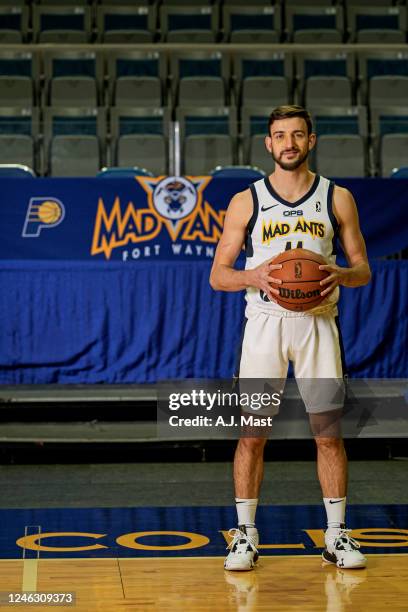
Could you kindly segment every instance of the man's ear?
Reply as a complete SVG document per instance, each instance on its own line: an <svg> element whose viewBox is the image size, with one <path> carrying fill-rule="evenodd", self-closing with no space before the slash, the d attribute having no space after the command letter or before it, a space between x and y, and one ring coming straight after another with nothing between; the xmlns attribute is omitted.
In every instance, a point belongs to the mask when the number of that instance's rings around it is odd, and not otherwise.
<svg viewBox="0 0 408 612"><path fill-rule="evenodd" d="M270 136L266 136L265 139L265 146L268 152L271 153L272 151L272 140Z"/></svg>
<svg viewBox="0 0 408 612"><path fill-rule="evenodd" d="M309 151L313 149L315 147L316 143L317 137L315 133L311 133L309 136Z"/></svg>

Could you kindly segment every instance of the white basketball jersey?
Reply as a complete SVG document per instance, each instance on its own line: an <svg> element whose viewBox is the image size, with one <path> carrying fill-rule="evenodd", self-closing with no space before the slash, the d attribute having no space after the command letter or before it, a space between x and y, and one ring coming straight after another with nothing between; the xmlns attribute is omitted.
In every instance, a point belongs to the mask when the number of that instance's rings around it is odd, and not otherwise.
<svg viewBox="0 0 408 612"><path fill-rule="evenodd" d="M250 185L254 208L253 214L248 224L246 246L246 269L252 269L269 259L288 249L303 248L320 254L330 263L335 263L335 242L338 225L332 209L334 183L323 177L316 175L311 188L301 199L293 203L286 201L276 193L267 177ZM268 299L264 293L257 288L251 287L247 289L246 299L248 304L269 311L288 313L286 309ZM333 308L338 300L339 292L337 287L322 303L307 312L309 314L316 314ZM304 316L304 313L294 313L293 315Z"/></svg>

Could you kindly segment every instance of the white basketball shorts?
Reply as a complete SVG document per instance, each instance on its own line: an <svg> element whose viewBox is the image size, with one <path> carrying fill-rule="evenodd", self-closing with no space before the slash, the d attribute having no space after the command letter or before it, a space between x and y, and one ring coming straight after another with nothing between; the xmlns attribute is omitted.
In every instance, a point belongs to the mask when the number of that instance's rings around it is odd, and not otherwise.
<svg viewBox="0 0 408 612"><path fill-rule="evenodd" d="M246 319L239 362L239 370L240 392L249 391L266 381L274 388L286 380L289 362L291 360L299 390L308 412L322 412L342 408L344 401L344 384L343 349L337 321L337 309L314 315L289 311L276 313L263 311L248 305L246 311Z"/></svg>

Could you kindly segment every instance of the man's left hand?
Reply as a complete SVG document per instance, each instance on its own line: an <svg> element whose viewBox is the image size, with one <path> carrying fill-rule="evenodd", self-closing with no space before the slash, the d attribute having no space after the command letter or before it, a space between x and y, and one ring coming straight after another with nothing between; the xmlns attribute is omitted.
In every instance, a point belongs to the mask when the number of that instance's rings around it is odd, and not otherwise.
<svg viewBox="0 0 408 612"><path fill-rule="evenodd" d="M350 278L351 269L338 266L334 264L329 264L325 265L319 265L319 270L325 270L330 273L326 278L320 281L320 285L325 288L321 292L321 296L325 296L332 292L336 287L340 285L347 286Z"/></svg>

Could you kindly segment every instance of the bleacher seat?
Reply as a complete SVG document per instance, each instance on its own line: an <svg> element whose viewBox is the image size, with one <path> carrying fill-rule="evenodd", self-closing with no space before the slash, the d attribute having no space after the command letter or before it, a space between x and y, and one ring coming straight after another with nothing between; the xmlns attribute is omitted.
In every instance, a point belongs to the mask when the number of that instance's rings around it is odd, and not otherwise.
<svg viewBox="0 0 408 612"><path fill-rule="evenodd" d="M316 171L323 176L336 178L347 177L364 177L366 174L366 148L364 138L357 134L352 135L321 135L317 140L315 159Z"/></svg>
<svg viewBox="0 0 408 612"><path fill-rule="evenodd" d="M405 42L407 25L406 12L405 7L397 6L348 6L347 13L350 38L351 42L364 43L393 43L397 44Z"/></svg>
<svg viewBox="0 0 408 612"><path fill-rule="evenodd" d="M153 41L156 21L156 6L104 6L97 7L97 19L98 41L104 43L114 43L131 44L150 43Z"/></svg>
<svg viewBox="0 0 408 612"><path fill-rule="evenodd" d="M133 51L124 49L123 51L116 50L107 54L108 89L108 104L122 106L139 106L143 107L150 106L154 107L161 106L163 98L163 90L167 74L166 62L164 56L155 51Z"/></svg>
<svg viewBox="0 0 408 612"><path fill-rule="evenodd" d="M391 176L397 169L408 164L408 134L387 134L382 138L380 154L380 172L383 177ZM408 172L407 175L403 178L408 178Z"/></svg>
<svg viewBox="0 0 408 612"><path fill-rule="evenodd" d="M148 107L144 108L117 108L111 108L111 158L115 166L125 167L137 165L148 169L156 175L166 174L168 168L167 151L167 146L169 131L169 109Z"/></svg>
<svg viewBox="0 0 408 612"><path fill-rule="evenodd" d="M190 175L206 173L218 165L231 165L235 164L236 136L236 107L179 107L176 112L176 118L180 126L181 147L184 164L183 172Z"/></svg>
<svg viewBox="0 0 408 612"><path fill-rule="evenodd" d="M286 6L286 21L287 35L289 40L300 44L338 43L342 42L344 34L344 19L342 6L294 6Z"/></svg>
<svg viewBox="0 0 408 612"><path fill-rule="evenodd" d="M103 61L101 55L91 51L68 51L55 49L44 52L44 105L49 106L66 106L70 107L77 106L97 106L101 96L103 67L99 66Z"/></svg>
<svg viewBox="0 0 408 612"><path fill-rule="evenodd" d="M370 79L369 88L369 108L376 108L389 105L391 101L393 106L399 106L404 107L407 105L408 95L408 76L375 76Z"/></svg>
<svg viewBox="0 0 408 612"><path fill-rule="evenodd" d="M248 164L252 166L256 166L267 172L271 171L273 164L273 160L270 154L266 149L265 144L265 138L268 134L268 121L272 108L268 105L263 106L257 105L258 106L243 107L241 113L242 154L244 164Z"/></svg>
<svg viewBox="0 0 408 612"><path fill-rule="evenodd" d="M216 42L219 27L218 24L218 11L217 7L209 5L203 6L192 6L188 7L180 6L169 6L163 5L160 10L160 19L162 40L167 42L206 43Z"/></svg>
<svg viewBox="0 0 408 612"><path fill-rule="evenodd" d="M309 109L312 115L315 131L318 136L329 135L358 135L365 139L368 137L367 116L367 110L364 106L346 107L340 107L332 106L330 107L315 107Z"/></svg>
<svg viewBox="0 0 408 612"><path fill-rule="evenodd" d="M406 142L408 138L408 107L383 106L379 108L373 108L371 112L371 135L374 146L375 160L379 167L381 176L389 176L393 168L407 165L407 154Z"/></svg>
<svg viewBox="0 0 408 612"><path fill-rule="evenodd" d="M276 96L275 100L280 100L286 93L290 100L292 93L293 69L293 57L291 53L262 51L252 52L254 51L242 52L241 51L234 54L233 59L233 75L235 95L238 104L242 104L244 95L245 97L255 79L259 79L259 87L262 87L261 83L265 83L265 79L269 79L273 85ZM247 86L246 79L252 79ZM262 100L256 103L262 105ZM268 103L272 104L275 102L271 101Z"/></svg>
<svg viewBox="0 0 408 612"><path fill-rule="evenodd" d="M45 173L51 176L77 176L81 177L94 176L104 163L106 144L106 109L89 107L83 108L59 108L49 107L44 110L44 133Z"/></svg>
<svg viewBox="0 0 408 612"><path fill-rule="evenodd" d="M400 50L380 50L378 51L361 51L358 55L359 93L359 100L363 105L367 104L369 91L371 86L371 79L385 76L408 77L408 51Z"/></svg>
<svg viewBox="0 0 408 612"><path fill-rule="evenodd" d="M39 58L38 54L28 51L20 51L0 50L0 106L17 106L28 107L37 105L39 74Z"/></svg>
<svg viewBox="0 0 408 612"><path fill-rule="evenodd" d="M173 104L189 106L206 104L213 106L217 105L224 106L228 99L225 95L230 76L230 68L227 56L218 52L198 51L182 52L178 51L171 55L170 62L171 85Z"/></svg>
<svg viewBox="0 0 408 612"><path fill-rule="evenodd" d="M39 109L29 107L25 108L19 107L0 107L0 164L21 164L37 170L38 162Z"/></svg>
<svg viewBox="0 0 408 612"><path fill-rule="evenodd" d="M18 44L26 41L27 39L29 20L29 7L24 5L15 5L17 3L9 2L6 4L0 4L0 44Z"/></svg>
<svg viewBox="0 0 408 612"><path fill-rule="evenodd" d="M348 52L320 51L311 51L307 53L302 52L296 53L296 75L298 83L297 98L300 104L319 106L333 104L344 106L351 104L354 98L355 66L355 58L353 53ZM320 95L322 101L318 102Z"/></svg>
<svg viewBox="0 0 408 612"><path fill-rule="evenodd" d="M33 5L33 36L34 42L45 43L55 43L68 44L85 43L90 42L92 27L91 6L55 6Z"/></svg>
<svg viewBox="0 0 408 612"><path fill-rule="evenodd" d="M248 6L224 5L223 14L224 41L236 43L278 43L281 35L281 14L280 7L278 4L274 6L258 6L254 5Z"/></svg>

